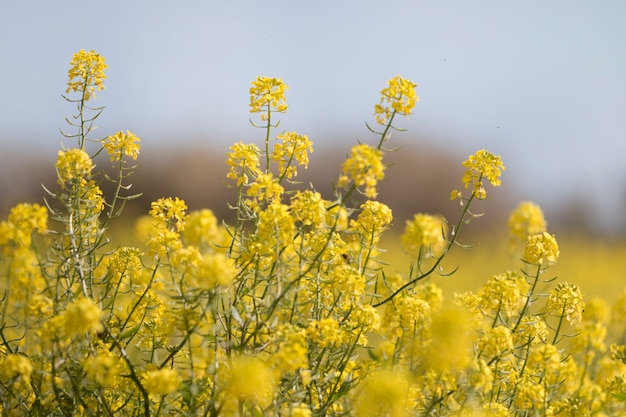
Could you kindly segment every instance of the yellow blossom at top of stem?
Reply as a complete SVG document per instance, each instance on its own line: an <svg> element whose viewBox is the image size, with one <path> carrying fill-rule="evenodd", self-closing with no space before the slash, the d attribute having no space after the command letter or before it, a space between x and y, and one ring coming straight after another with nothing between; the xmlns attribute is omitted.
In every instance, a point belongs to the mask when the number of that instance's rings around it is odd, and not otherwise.
<svg viewBox="0 0 626 417"><path fill-rule="evenodd" d="M120 161L124 155L130 157L134 160L136 160L140 150L140 144L139 146L140 138L129 131L125 133L120 131L115 134L106 138L104 142L103 146L107 151L110 156L110 161Z"/></svg>
<svg viewBox="0 0 626 417"><path fill-rule="evenodd" d="M184 230L185 220L187 207L184 201L177 197L175 198L162 198L151 203L151 209L149 213L152 217L158 221L164 222L168 227L173 225L178 232Z"/></svg>
<svg viewBox="0 0 626 417"><path fill-rule="evenodd" d="M558 317L562 316L571 324L579 324L582 320L582 315L585 306L580 288L573 283L565 282L561 282L550 292L546 308L546 311L550 314Z"/></svg>
<svg viewBox="0 0 626 417"><path fill-rule="evenodd" d="M543 265L545 264L550 265L557 262L560 252L557 242L554 236L546 232L541 233L530 236L527 239L523 260L533 265Z"/></svg>
<svg viewBox="0 0 626 417"><path fill-rule="evenodd" d="M75 148L64 151L59 150L56 165L59 185L70 181L85 177L91 174L94 165L88 154L82 149Z"/></svg>
<svg viewBox="0 0 626 417"><path fill-rule="evenodd" d="M388 87L381 90L381 99L380 104L375 105L375 114L377 123L385 126L389 122L392 113L403 115L408 117L411 113L416 103L419 99L415 90L416 84L407 79L405 79L398 75L388 81Z"/></svg>
<svg viewBox="0 0 626 417"><path fill-rule="evenodd" d="M249 90L250 98L250 113L257 113L267 111L286 112L288 106L285 99L285 91L289 88L281 79L270 77L259 76L253 81ZM267 116L265 115L262 119L265 120Z"/></svg>
<svg viewBox="0 0 626 417"><path fill-rule="evenodd" d="M500 176L505 168L501 160L501 157L483 149L470 156L463 164L464 167L468 168L463 177L462 181L466 189L472 186L472 191L474 196L479 199L485 199L487 196L483 183L485 179L489 181L492 186L497 186L501 185L501 181ZM452 197L458 196L458 192L453 192Z"/></svg>
<svg viewBox="0 0 626 417"><path fill-rule="evenodd" d="M92 96L96 99L95 90L104 90L103 80L107 77L104 73L108 67L105 63L104 57L92 50L88 52L82 49L74 54L70 66L68 73L68 87L65 93L81 91L85 92L85 101L88 101Z"/></svg>
<svg viewBox="0 0 626 417"><path fill-rule="evenodd" d="M377 194L376 188L377 182L384 178L385 170L385 166L382 161L383 152L367 144L357 144L351 150L351 154L344 162L342 168L342 174L338 181L338 187L347 187L353 180L356 187L365 187L364 194L369 198L376 198Z"/></svg>

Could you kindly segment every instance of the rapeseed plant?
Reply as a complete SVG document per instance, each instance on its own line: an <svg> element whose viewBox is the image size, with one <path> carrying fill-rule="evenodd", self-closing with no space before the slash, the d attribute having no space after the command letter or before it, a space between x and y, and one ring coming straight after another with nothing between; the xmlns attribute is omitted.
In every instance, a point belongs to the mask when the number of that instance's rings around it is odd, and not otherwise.
<svg viewBox="0 0 626 417"><path fill-rule="evenodd" d="M88 106L104 86L106 65L99 53L80 51L71 60L68 85L66 98L79 112L67 121L77 132L64 135L77 143L58 152L56 189L49 189L45 205L19 204L0 225L0 252L3 282L0 303L0 415L189 416L500 416L619 415L625 412L626 388L626 294L612 308L597 299L585 303L578 285L545 277L560 255L556 237L548 232L540 207L523 202L509 217L510 243L520 256L518 267L487 278L482 288L447 299L432 277L452 274L443 270L442 260L456 245L463 226L480 216L470 210L473 201L488 198L487 185L500 186L504 166L500 157L482 149L466 159L461 189L450 193L460 212L457 221L421 212L407 222L400 244L412 259L406 275L387 273L381 259L381 237L394 221L391 209L375 199L386 168L384 160L396 116L410 117L417 102L416 84L399 76L390 79L374 109L377 144L355 144L338 173L334 196L327 198L297 182L298 171L307 168L313 145L306 134L279 131L276 116L287 114L286 84L278 78L258 77L250 88L250 113L259 113L264 145L236 143L229 149L227 177L238 192L231 206L236 213L234 225L221 224L210 209L190 211L179 197L165 197L153 202L148 215L138 220L137 246L111 245L107 224L121 215L130 186L127 182L140 151L140 139L130 131L92 140L93 125L104 109ZM117 170L117 178L98 175L92 158L105 151ZM115 183L113 196L105 196L100 187L102 180Z"/></svg>

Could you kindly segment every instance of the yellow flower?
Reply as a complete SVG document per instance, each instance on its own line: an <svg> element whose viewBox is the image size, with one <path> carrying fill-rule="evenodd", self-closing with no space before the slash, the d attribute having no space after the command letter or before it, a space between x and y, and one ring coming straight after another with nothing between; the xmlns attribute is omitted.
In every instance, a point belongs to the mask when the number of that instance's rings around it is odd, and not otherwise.
<svg viewBox="0 0 626 417"><path fill-rule="evenodd" d="M297 168L291 164L294 160L305 168L307 168L309 161L308 152L313 152L312 143L306 135L300 135L295 132L286 132L276 137L283 141L275 143L272 154L272 160L279 163L279 170L280 176L290 179L297 175Z"/></svg>
<svg viewBox="0 0 626 417"><path fill-rule="evenodd" d="M529 286L525 278L520 274L510 271L505 273L493 276L482 288L479 294L480 300L479 306L484 313L492 317L510 318L518 315L525 302Z"/></svg>
<svg viewBox="0 0 626 417"><path fill-rule="evenodd" d="M129 277L131 281L140 277L142 273L143 269L141 258L143 254L138 248L130 247L122 247L115 252L109 264L110 268L119 283L119 277L124 276Z"/></svg>
<svg viewBox="0 0 626 417"><path fill-rule="evenodd" d="M134 160L136 160L139 153L140 147L139 143L140 139L128 130L125 134L121 131L113 135L106 138L103 145L110 156L110 161L120 161L124 155L130 157Z"/></svg>
<svg viewBox="0 0 626 417"><path fill-rule="evenodd" d="M376 188L377 182L384 178L385 170L385 166L382 161L383 156L383 152L367 144L360 144L354 146L351 151L351 155L344 161L342 168L342 174L338 181L338 186L346 188L353 180L355 187L365 187L364 194L369 198L375 198L377 194Z"/></svg>
<svg viewBox="0 0 626 417"><path fill-rule="evenodd" d="M107 77L104 73L108 67L105 63L104 57L92 50L87 53L82 49L74 54L70 66L68 73L68 87L65 93L81 91L85 92L85 101L88 101L92 96L96 99L95 90L104 90L103 80Z"/></svg>
<svg viewBox="0 0 626 417"><path fill-rule="evenodd" d="M384 126L389 122L392 113L409 116L416 103L419 99L415 90L416 84L407 79L404 79L399 75L388 81L388 87L381 90L381 99L380 104L375 105L376 122Z"/></svg>
<svg viewBox="0 0 626 417"><path fill-rule="evenodd" d="M288 107L286 103L284 94L289 87L283 83L282 79L260 76L258 76L252 83L249 91L250 97L250 112L255 113L265 111L270 112L270 107L279 112L286 112ZM267 114L261 116L262 120L266 120Z"/></svg>
<svg viewBox="0 0 626 417"><path fill-rule="evenodd" d="M393 218L391 209L386 205L377 201L369 200L361 205L361 211L356 220L351 222L351 227L355 228L361 235L365 237L367 241L371 241L374 243L375 239L390 225Z"/></svg>
<svg viewBox="0 0 626 417"><path fill-rule="evenodd" d="M503 355L512 351L514 347L512 335L510 330L503 326L496 326L498 327L491 328L484 332L480 337L477 343L477 349L480 357L487 361L499 358Z"/></svg>
<svg viewBox="0 0 626 417"><path fill-rule="evenodd" d="M231 283L237 275L238 271L233 260L221 252L216 254L204 254L199 260L197 266L191 275L192 279L191 284L199 288L208 290L213 289L218 286L225 286Z"/></svg>
<svg viewBox="0 0 626 417"><path fill-rule="evenodd" d="M305 226L310 226L317 227L324 224L326 215L326 210L320 193L309 190L301 191L298 190L291 198L290 205L291 213L295 220Z"/></svg>
<svg viewBox="0 0 626 417"><path fill-rule="evenodd" d="M58 182L62 185L67 182L88 176L90 175L93 168L93 162L87 153L81 149L74 148L66 151L59 150L56 166L58 177Z"/></svg>
<svg viewBox="0 0 626 417"><path fill-rule="evenodd" d="M542 233L536 234L528 237L526 243L525 252L523 260L533 265L541 265L545 264L550 265L556 263L560 253L557 242L554 236L547 233L546 231Z"/></svg>
<svg viewBox="0 0 626 417"><path fill-rule="evenodd" d="M33 369L32 363L29 358L20 354L12 353L14 354L8 354L0 363L0 379L4 382L17 376L21 377L25 382L29 383Z"/></svg>
<svg viewBox="0 0 626 417"><path fill-rule="evenodd" d="M233 398L249 401L262 407L268 406L271 402L273 398L276 384L272 370L262 361L255 357L249 357L237 356L232 358L229 364L224 364L225 379L225 392Z"/></svg>
<svg viewBox="0 0 626 417"><path fill-rule="evenodd" d="M403 373L389 370L379 370L368 376L355 402L355 413L357 417L374 417L378 416L393 417L400 417L409 415L407 408L409 388L409 377Z"/></svg>
<svg viewBox="0 0 626 417"><path fill-rule="evenodd" d="M515 251L518 244L526 242L527 237L533 235L546 232L547 228L547 224L541 209L537 204L530 202L521 202L518 206L511 214L508 219L509 239L509 244L511 251Z"/></svg>
<svg viewBox="0 0 626 417"><path fill-rule="evenodd" d="M230 146L230 152L228 153L227 164L230 168L226 178L237 179L237 186L247 185L250 180L250 176L255 177L259 175L262 172L259 167L260 163L259 159L260 151L256 145L252 144L243 144L241 141Z"/></svg>
<svg viewBox="0 0 626 417"><path fill-rule="evenodd" d="M106 350L96 355L98 356L88 358L83 366L83 368L88 378L103 386L113 386L117 381L121 373L120 364L118 360L112 352Z"/></svg>
<svg viewBox="0 0 626 417"><path fill-rule="evenodd" d="M584 309L584 303L582 294L579 287L574 284L567 282L560 283L550 292L546 308L547 312L552 315L559 317L565 317L570 324L577 324L581 322Z"/></svg>
<svg viewBox="0 0 626 417"><path fill-rule="evenodd" d="M164 368L162 369L145 372L143 386L150 395L163 395L171 393L177 390L181 383L180 377L175 369L170 369Z"/></svg>
<svg viewBox="0 0 626 417"><path fill-rule="evenodd" d="M100 308L89 298L79 298L69 304L63 316L64 318L64 322L65 334L69 336L92 332L96 333L104 330L101 320L102 312Z"/></svg>
<svg viewBox="0 0 626 417"><path fill-rule="evenodd" d="M36 232L43 233L47 232L48 213L46 207L35 204L22 203L17 205L11 209L6 221L0 222L0 245L4 245L10 242L14 242L24 248L28 248L32 240L32 234Z"/></svg>
<svg viewBox="0 0 626 417"><path fill-rule="evenodd" d="M483 180L487 179L493 187L501 185L500 175L505 168L500 157L495 155L488 151L483 149L470 156L463 164L467 169L462 180L465 188L469 188L470 184L472 185L472 191L474 196L479 199L485 199L487 195L483 184ZM453 196L458 194L453 192Z"/></svg>
<svg viewBox="0 0 626 417"><path fill-rule="evenodd" d="M433 315L431 325L432 339L425 355L427 362L433 369L450 371L464 368L469 363L471 346L470 331L471 324L470 319L466 313L460 309L453 306L445 306L440 311Z"/></svg>
<svg viewBox="0 0 626 417"><path fill-rule="evenodd" d="M151 209L149 213L156 220L164 223L168 226L174 226L176 231L180 231L184 230L185 218L187 207L184 201L176 197L175 199L169 198L162 198L151 203Z"/></svg>
<svg viewBox="0 0 626 417"><path fill-rule="evenodd" d="M286 330L283 333L281 340L278 344L278 351L272 356L271 360L274 368L278 369L282 375L294 373L300 371L306 380L306 371L303 375L301 372L309 367L308 352L305 330L297 330L292 326L286 326Z"/></svg>
<svg viewBox="0 0 626 417"><path fill-rule="evenodd" d="M407 220L404 232L401 237L401 241L404 249L408 254L416 258L421 257L426 257L439 256L445 247L447 243L445 236L446 230L446 224L441 216L435 216L419 213L414 215L413 220Z"/></svg>
<svg viewBox="0 0 626 417"><path fill-rule="evenodd" d="M338 321L330 317L319 321L313 321L309 323L306 331L309 338L313 342L324 348L329 347L336 343L341 341L341 334Z"/></svg>

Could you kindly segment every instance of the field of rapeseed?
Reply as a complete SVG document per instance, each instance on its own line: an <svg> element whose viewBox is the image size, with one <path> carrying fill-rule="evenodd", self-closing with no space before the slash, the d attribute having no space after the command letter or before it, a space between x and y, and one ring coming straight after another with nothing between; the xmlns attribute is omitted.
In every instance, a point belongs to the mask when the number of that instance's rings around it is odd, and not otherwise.
<svg viewBox="0 0 626 417"><path fill-rule="evenodd" d="M109 232L122 214L125 203L137 196L130 186L141 140L131 132L119 132L104 138L93 138L93 127L104 110L92 104L103 87L107 67L102 55L81 50L72 57L65 99L77 107L64 132L68 145L58 152L56 187L48 189L45 204L18 204L0 224L0 413L4 416L475 416L611 416L626 413L626 348L625 344L626 295L616 296L611 305L599 297L584 299L577 281L555 277L561 252L555 236L549 233L540 206L522 202L509 218L506 252L506 268L489 275L473 290L443 292L439 283L454 278L456 252L465 250L459 238L468 222L480 221L472 203L490 197L490 187L501 186L502 159L486 150L479 150L464 162L465 173L449 196L458 209L457 219L422 213L416 214L391 246L406 254L406 265L382 250L393 216L390 209L376 198L387 167L383 161L397 118L411 115L417 101L416 84L399 76L389 80L374 108L375 122L368 125L374 141L354 145L334 183L335 198L326 200L312 187L297 182L298 171L306 168L313 145L305 134L277 131L280 116L287 112L286 85L278 78L258 77L250 86L251 123L261 135L260 144L235 143L227 156L229 185L238 192L230 205L236 216L233 224L219 223L210 208L188 212L185 202L174 196L154 200L148 215L138 220L131 247L115 241ZM118 175L100 175L94 168L93 157L106 153ZM100 187L105 182L114 183L114 195L105 196Z"/></svg>

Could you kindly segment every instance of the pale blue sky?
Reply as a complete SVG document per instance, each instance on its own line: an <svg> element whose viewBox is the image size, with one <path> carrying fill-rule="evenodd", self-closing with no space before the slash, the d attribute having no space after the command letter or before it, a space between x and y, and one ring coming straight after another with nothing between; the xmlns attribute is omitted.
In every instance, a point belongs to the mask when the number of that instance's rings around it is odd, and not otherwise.
<svg viewBox="0 0 626 417"><path fill-rule="evenodd" d="M626 190L626 1L540 0L282 1L164 1L160 0L95 2L83 0L31 1L2 1L0 8L0 151L17 145L48 151L58 148L64 112L72 111L60 97L66 87L66 73L72 54L79 49L95 49L106 57L109 68L105 91L99 92L97 103L108 107L98 124L102 135L128 129L141 136L143 146L161 146L196 133L230 140L214 145L220 149L237 140L255 141L259 134L248 126L248 85L258 75L281 77L291 88L287 97L290 108L281 127L307 134L319 146L331 146L327 138L346 132L346 141L369 138L363 122L372 120L372 110L387 79L399 73L417 83L420 100L410 121L401 123L411 134L396 135L395 144L433 137L459 161L480 147L501 154L507 166L506 179L520 187L519 199L532 199L549 208L556 198L575 194L598 200L595 206L600 216L623 216Z"/></svg>

